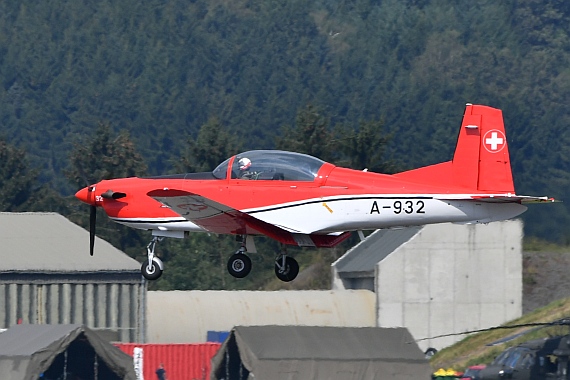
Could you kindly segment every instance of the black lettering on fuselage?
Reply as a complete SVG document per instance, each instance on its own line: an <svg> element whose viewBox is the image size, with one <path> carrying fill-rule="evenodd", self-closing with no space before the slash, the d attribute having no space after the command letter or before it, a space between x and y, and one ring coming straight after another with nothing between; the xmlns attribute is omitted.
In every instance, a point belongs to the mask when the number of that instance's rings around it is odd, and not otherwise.
<svg viewBox="0 0 570 380"><path fill-rule="evenodd" d="M380 211L378 205L376 201L374 201L372 205L372 207L370 213L370 214L374 214L375 213L380 214Z"/></svg>

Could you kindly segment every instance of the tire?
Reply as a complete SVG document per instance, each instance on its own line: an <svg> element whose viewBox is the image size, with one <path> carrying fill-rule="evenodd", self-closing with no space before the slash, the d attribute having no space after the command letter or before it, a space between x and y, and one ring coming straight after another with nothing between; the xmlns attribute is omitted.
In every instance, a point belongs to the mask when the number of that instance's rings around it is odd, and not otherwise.
<svg viewBox="0 0 570 380"><path fill-rule="evenodd" d="M275 274L281 281L285 282L289 282L294 280L297 276L299 272L299 266L297 261L293 257L286 256L285 263L285 268L282 272L276 262L275 269ZM277 259L281 261L281 258Z"/></svg>
<svg viewBox="0 0 570 380"><path fill-rule="evenodd" d="M231 275L236 278L243 278L247 276L250 272L252 268L252 264L251 260L247 255L243 254L233 254L229 259L227 265L227 269L230 274Z"/></svg>
<svg viewBox="0 0 570 380"><path fill-rule="evenodd" d="M156 280L161 277L163 271L158 263L154 259L151 266L151 270L149 272L148 265L148 259L143 262L143 263L141 267L141 272L144 277L149 280Z"/></svg>

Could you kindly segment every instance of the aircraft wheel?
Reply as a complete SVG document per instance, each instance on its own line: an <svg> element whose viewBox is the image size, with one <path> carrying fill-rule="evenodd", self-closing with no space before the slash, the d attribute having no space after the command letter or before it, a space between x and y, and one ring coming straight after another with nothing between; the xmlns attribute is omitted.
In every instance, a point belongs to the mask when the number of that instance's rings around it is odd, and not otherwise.
<svg viewBox="0 0 570 380"><path fill-rule="evenodd" d="M247 276L250 272L252 268L252 264L251 260L247 255L243 254L233 254L229 259L227 265L228 272L235 278L243 278Z"/></svg>
<svg viewBox="0 0 570 380"><path fill-rule="evenodd" d="M148 259L144 261L141 267L141 272L144 277L149 280L155 280L161 277L163 270L162 262L158 259L154 258L152 262L152 264L149 270L148 263L149 263Z"/></svg>
<svg viewBox="0 0 570 380"><path fill-rule="evenodd" d="M299 272L299 266L297 261L293 258L286 255L284 268L281 268L280 265L281 258L278 258L275 267L275 274L281 281L285 282L289 282L295 279Z"/></svg>

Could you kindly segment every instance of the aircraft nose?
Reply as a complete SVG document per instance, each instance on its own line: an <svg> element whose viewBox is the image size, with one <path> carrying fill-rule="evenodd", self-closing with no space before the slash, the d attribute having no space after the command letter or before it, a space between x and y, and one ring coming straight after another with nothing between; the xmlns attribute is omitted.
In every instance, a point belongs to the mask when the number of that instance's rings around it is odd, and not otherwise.
<svg viewBox="0 0 570 380"><path fill-rule="evenodd" d="M85 203L91 205L95 205L94 188L93 186L88 186L78 191L75 195L76 198Z"/></svg>

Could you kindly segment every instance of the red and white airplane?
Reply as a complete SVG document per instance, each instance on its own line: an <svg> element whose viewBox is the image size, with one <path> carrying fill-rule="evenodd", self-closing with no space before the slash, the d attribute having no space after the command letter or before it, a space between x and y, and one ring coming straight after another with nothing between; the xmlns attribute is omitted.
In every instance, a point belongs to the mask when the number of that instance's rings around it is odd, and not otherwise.
<svg viewBox="0 0 570 380"><path fill-rule="evenodd" d="M251 261L245 252L255 252L254 236L265 235L287 245L315 247L333 247L347 238L352 231L412 226L446 222L463 223L485 223L513 218L527 210L526 203L554 201L550 198L516 195L514 187L502 114L500 110L485 106L467 104L453 160L391 175L342 168L304 154L273 150L253 150L230 157L211 172L193 173L146 178L126 178L105 180L78 191L76 197L91 206L90 249L92 255L95 230L95 209L100 206L112 220L130 227L152 231L153 238L147 247L147 259L140 270L147 279L158 279L163 272L163 264L155 254L155 244L165 237L183 238L190 232L206 232L237 235L240 247L228 260L228 272L235 277L243 278L251 271ZM293 258L283 253L275 259L275 273L282 281L292 281L300 269Z"/></svg>

